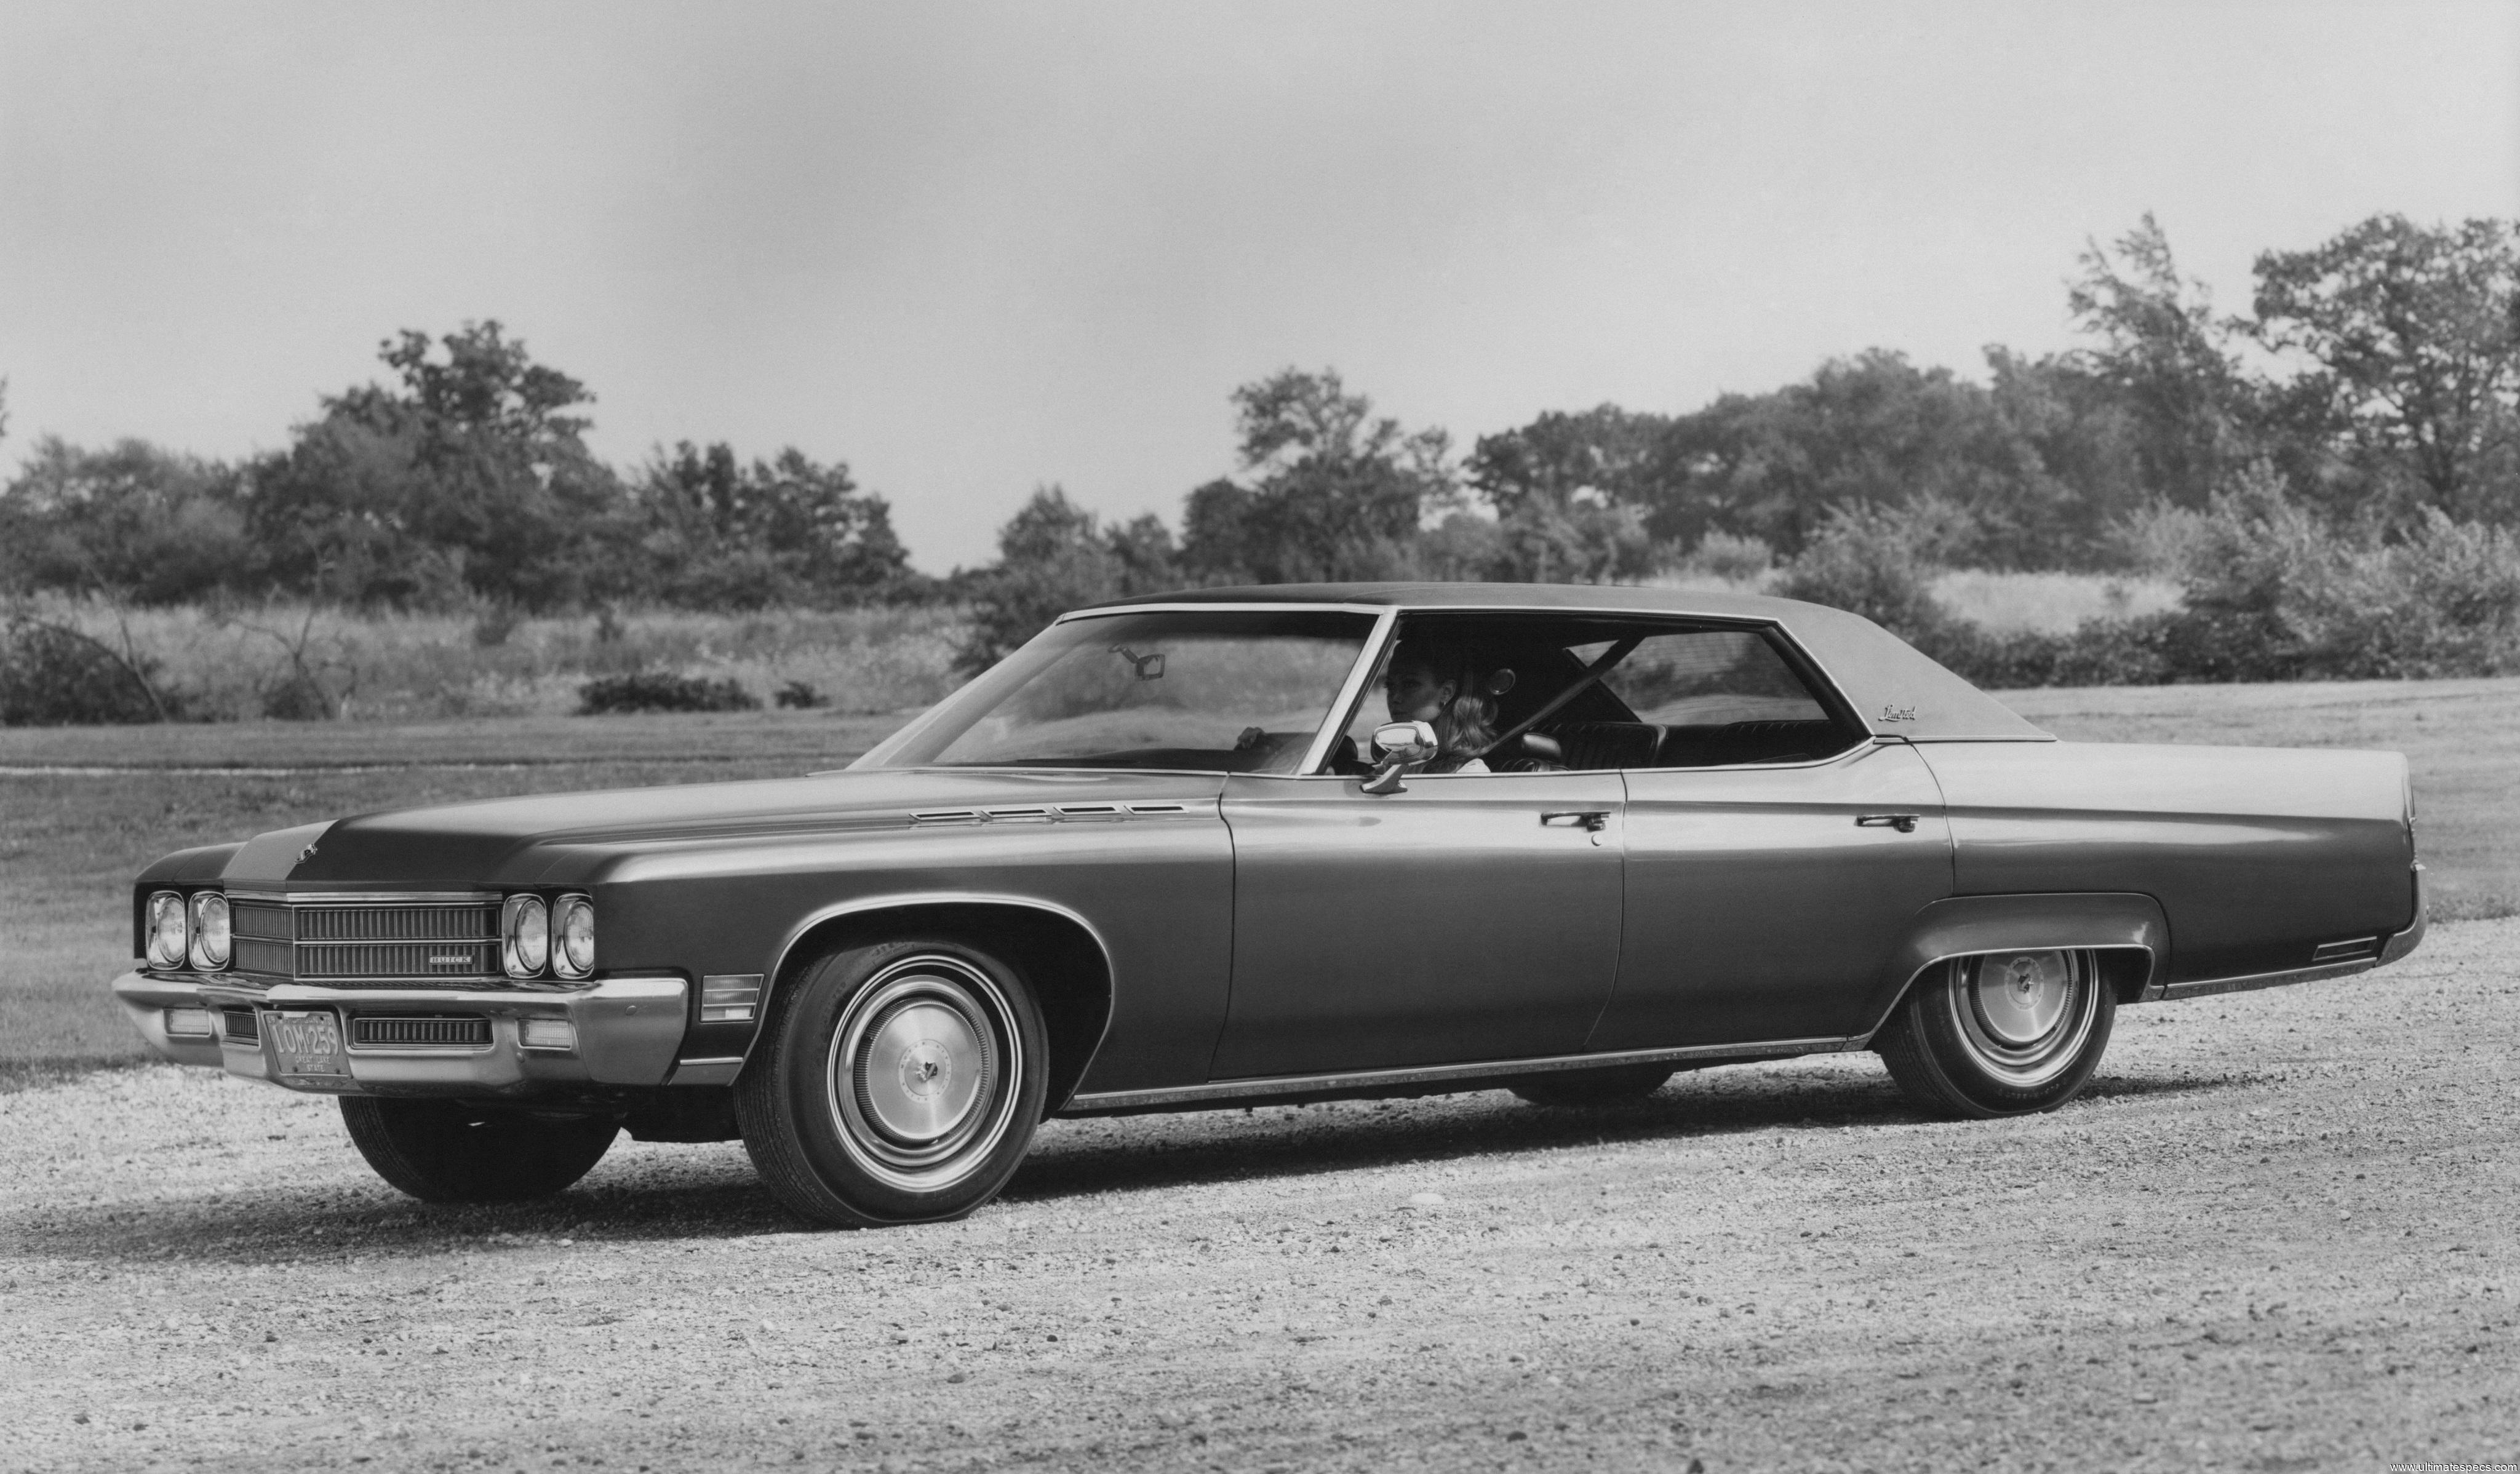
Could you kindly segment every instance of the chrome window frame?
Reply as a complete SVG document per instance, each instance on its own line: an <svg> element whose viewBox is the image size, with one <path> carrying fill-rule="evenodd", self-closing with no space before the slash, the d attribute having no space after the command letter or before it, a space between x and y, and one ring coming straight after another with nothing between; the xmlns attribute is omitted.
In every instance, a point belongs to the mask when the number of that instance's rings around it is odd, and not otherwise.
<svg viewBox="0 0 2520 1474"><path fill-rule="evenodd" d="M1907 738L1866 731L1856 707L1833 673L1778 620L1616 607L1571 609L1562 606L1531 604L1427 605L1380 605L1392 614L1379 627L1382 645L1395 641L1398 617L1408 614L1466 615L1518 614L1579 618L1600 617L1647 620L1678 626L1731 628L1772 635L1807 665L1822 686L1822 704L1835 722L1851 724L1859 739L1822 758L1790 763L1747 763L1701 767L1561 770L1546 773L1482 772L1411 775L1411 782L1422 781L1562 777L1568 771L1619 773L1673 773L1778 771L1819 768L1847 760L1851 755L1884 745L1905 745ZM1344 692L1338 714L1328 725L1303 770L1293 774L1243 774L1240 778L1340 778L1345 776L1318 771L1329 747L1353 721L1363 690ZM1363 669L1376 668L1383 653L1378 647Z"/></svg>

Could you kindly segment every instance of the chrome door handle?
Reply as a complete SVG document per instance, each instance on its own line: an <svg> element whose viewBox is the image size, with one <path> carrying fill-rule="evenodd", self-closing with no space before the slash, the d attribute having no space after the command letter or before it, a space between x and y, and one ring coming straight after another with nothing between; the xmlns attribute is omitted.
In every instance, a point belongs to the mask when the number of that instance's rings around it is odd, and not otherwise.
<svg viewBox="0 0 2520 1474"><path fill-rule="evenodd" d="M1921 819L1920 815L1909 813L1859 815L1855 821L1858 827L1892 827L1903 833L1913 832Z"/></svg>
<svg viewBox="0 0 2520 1474"><path fill-rule="evenodd" d="M1606 810L1545 812L1540 815L1540 823L1545 826L1571 826L1597 832L1605 827L1608 815Z"/></svg>

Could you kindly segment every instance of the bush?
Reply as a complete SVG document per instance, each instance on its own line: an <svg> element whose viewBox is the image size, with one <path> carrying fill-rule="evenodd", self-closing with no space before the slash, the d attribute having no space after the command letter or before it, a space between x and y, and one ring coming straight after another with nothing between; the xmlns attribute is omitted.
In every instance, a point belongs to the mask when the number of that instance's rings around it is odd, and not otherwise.
<svg viewBox="0 0 2520 1474"><path fill-rule="evenodd" d="M144 660L137 672L104 644L65 626L21 619L10 624L0 642L0 725L82 725L153 723L167 716L148 684L157 662Z"/></svg>
<svg viewBox="0 0 2520 1474"><path fill-rule="evenodd" d="M640 672L589 681L579 688L580 715L654 712L710 712L759 709L761 702L734 679L709 680L664 672Z"/></svg>
<svg viewBox="0 0 2520 1474"><path fill-rule="evenodd" d="M1836 509L1769 591L1779 596L1841 608L1867 617L1925 649L1936 646L1954 623L1931 592L1939 568L1931 558L1921 529L1898 512L1858 506Z"/></svg>

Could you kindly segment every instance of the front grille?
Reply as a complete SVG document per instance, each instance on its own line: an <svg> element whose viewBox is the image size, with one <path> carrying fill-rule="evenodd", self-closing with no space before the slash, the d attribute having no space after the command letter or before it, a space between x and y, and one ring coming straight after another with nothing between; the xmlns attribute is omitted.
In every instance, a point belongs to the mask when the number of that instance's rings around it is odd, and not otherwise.
<svg viewBox="0 0 2520 1474"><path fill-rule="evenodd" d="M470 984L503 977L498 936L499 907L494 901L398 901L382 899L373 903L233 900L231 911L234 937L232 966L237 971L285 980L343 985L431 983Z"/></svg>
<svg viewBox="0 0 2520 1474"><path fill-rule="evenodd" d="M497 968L497 943L486 941L407 944L300 944L295 948L297 975L300 979L332 978L480 976Z"/></svg>
<svg viewBox="0 0 2520 1474"><path fill-rule="evenodd" d="M259 1043L258 1018L255 1009L248 1007L229 1007L221 1010L225 1038L242 1043Z"/></svg>
<svg viewBox="0 0 2520 1474"><path fill-rule="evenodd" d="M353 1018L351 1039L354 1046L368 1048L403 1048L440 1046L486 1047L490 1042L489 1020L475 1016L372 1016Z"/></svg>

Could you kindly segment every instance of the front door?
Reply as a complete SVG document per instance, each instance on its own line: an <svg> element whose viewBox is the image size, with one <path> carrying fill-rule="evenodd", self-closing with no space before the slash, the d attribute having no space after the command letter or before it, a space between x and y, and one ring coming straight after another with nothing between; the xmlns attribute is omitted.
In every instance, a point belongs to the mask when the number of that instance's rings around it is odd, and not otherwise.
<svg viewBox="0 0 2520 1474"><path fill-rule="evenodd" d="M1215 1080L1546 1056L1580 1051L1609 994L1617 966L1621 924L1622 783L1616 772L1420 774L1401 793L1365 794L1357 777L1232 777L1221 801L1235 843L1235 942L1230 1011L1211 1074Z"/></svg>

